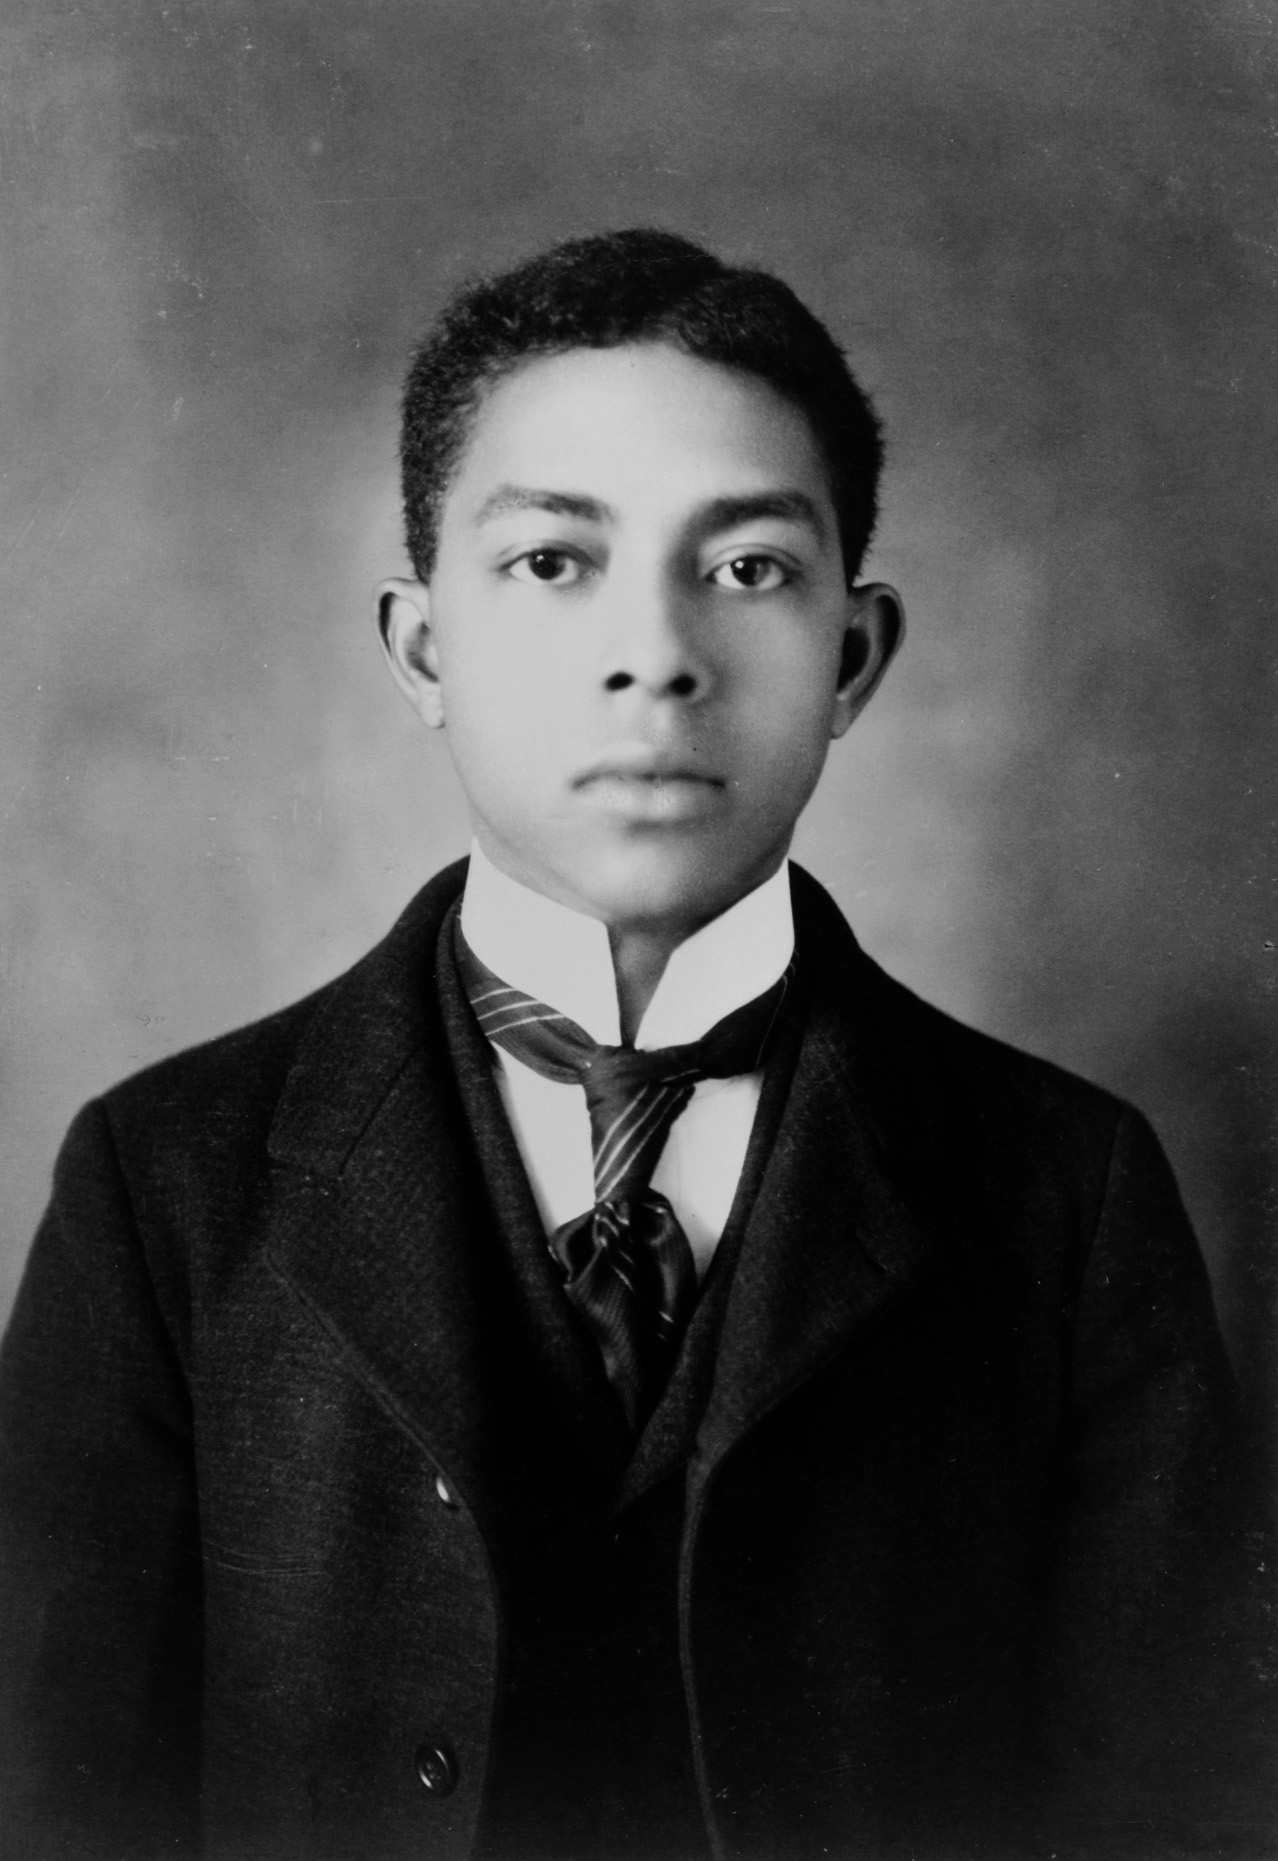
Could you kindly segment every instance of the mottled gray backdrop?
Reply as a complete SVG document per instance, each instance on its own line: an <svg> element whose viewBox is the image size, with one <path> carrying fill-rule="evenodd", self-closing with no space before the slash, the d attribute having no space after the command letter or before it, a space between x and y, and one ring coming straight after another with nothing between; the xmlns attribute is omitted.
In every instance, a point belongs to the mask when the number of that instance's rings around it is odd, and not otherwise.
<svg viewBox="0 0 1278 1861"><path fill-rule="evenodd" d="M870 570L904 590L912 636L881 697L833 758L798 847L888 968L959 1015L1135 1096L1158 1124L1203 1237L1231 1342L1258 1406L1273 1366L1275 923L1262 862L1274 815L1274 634L1278 24L1269 0L792 0L99 0L7 3L0 139L5 390L0 852L0 1246L7 1303L65 1123L79 1102L126 1071L284 1002L334 974L378 936L422 878L465 846L463 815L442 745L421 731L381 670L370 619L372 582L402 568L393 469L395 396L407 346L457 280L562 235L621 223L658 222L782 271L832 324L879 403L892 440L885 515Z"/></svg>

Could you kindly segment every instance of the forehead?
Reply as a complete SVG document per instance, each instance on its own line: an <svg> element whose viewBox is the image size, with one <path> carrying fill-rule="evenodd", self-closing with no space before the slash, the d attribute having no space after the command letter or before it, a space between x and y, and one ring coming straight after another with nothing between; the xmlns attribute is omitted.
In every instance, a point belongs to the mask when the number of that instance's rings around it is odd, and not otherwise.
<svg viewBox="0 0 1278 1861"><path fill-rule="evenodd" d="M759 377L695 358L668 344L656 343L578 350L527 361L489 390L481 404L444 500L443 525L473 516L498 486L513 485L585 493L624 511L636 505L677 508L724 497L791 488L830 508L827 473L805 414Z"/></svg>

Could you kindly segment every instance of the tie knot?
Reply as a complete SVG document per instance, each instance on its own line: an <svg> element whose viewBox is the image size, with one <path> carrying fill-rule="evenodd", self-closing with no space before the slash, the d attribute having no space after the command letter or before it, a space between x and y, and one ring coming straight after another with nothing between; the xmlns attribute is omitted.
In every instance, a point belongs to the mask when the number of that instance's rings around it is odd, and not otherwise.
<svg viewBox="0 0 1278 1861"><path fill-rule="evenodd" d="M588 1093L617 1087L636 1090L648 1085L673 1084L708 1076L701 1042L671 1048L643 1050L628 1046L594 1045L581 1062L579 1078Z"/></svg>
<svg viewBox="0 0 1278 1861"><path fill-rule="evenodd" d="M592 1129L596 1194L600 1201L636 1194L645 1189L671 1126L703 1077L736 1077L761 1067L794 968L792 964L771 988L717 1022L700 1041L653 1050L597 1044L573 1019L504 982L473 953L456 923L455 948L460 977L482 1032L493 1042L544 1077L583 1086Z"/></svg>

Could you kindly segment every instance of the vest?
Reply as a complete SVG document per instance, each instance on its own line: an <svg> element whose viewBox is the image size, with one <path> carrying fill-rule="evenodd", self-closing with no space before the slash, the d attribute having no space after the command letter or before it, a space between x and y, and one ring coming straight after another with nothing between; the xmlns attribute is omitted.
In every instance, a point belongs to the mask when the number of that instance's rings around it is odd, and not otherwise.
<svg viewBox="0 0 1278 1861"><path fill-rule="evenodd" d="M713 1379L718 1333L753 1198L782 1114L802 1027L795 989L773 1049L736 1197L664 1394L639 1440L633 1442L592 1341L564 1296L495 1078L493 1055L469 1008L453 965L450 917L441 929L435 977L453 1069L492 1220L493 1292L508 1349L506 1387L519 1395L493 1433L505 1442L502 1489L508 1494L492 1549L504 1614L505 1681L475 1856L481 1861L709 1861L678 1647L678 1587L686 1470Z"/></svg>

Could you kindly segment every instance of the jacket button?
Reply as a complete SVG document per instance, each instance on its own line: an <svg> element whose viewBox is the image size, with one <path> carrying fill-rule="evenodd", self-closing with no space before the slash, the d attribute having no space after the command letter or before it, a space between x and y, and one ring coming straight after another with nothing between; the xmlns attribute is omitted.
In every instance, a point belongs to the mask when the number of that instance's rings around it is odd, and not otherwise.
<svg viewBox="0 0 1278 1861"><path fill-rule="evenodd" d="M425 1788L434 1795L441 1797L449 1796L455 1788L458 1780L458 1769L455 1758L447 1747L424 1742L418 1749L416 1755L416 1765L419 1777Z"/></svg>
<svg viewBox="0 0 1278 1861"><path fill-rule="evenodd" d="M437 1475L434 1483L436 1495L442 1504L450 1509L457 1509L458 1501L447 1484L441 1476Z"/></svg>

